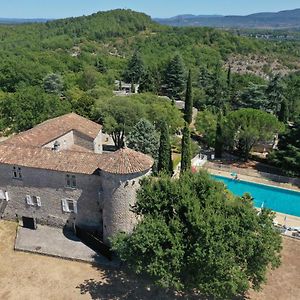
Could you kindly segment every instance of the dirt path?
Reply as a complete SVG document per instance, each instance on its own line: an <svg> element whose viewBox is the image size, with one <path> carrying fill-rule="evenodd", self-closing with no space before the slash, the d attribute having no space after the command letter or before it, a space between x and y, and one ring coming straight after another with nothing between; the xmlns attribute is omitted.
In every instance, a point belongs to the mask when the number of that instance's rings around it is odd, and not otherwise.
<svg viewBox="0 0 300 300"><path fill-rule="evenodd" d="M15 252L13 248L16 229L16 223L6 222L0 220L0 300L54 300L99 299L103 300L116 299L126 299L130 300L139 299L160 299L167 300L176 298L164 294L158 289L153 288L149 291L144 281L138 278L129 278L124 276L120 271L104 269L100 269L90 264L69 261L48 257L19 252ZM282 266L270 274L268 283L261 293L250 293L251 299L257 300L272 299L298 300L300 293L300 242L290 239L284 239L283 262Z"/></svg>

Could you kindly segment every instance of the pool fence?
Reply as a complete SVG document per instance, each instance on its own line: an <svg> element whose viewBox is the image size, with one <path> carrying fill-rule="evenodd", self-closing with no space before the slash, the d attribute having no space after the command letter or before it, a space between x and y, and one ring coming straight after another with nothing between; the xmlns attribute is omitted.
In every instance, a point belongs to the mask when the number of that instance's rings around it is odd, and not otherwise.
<svg viewBox="0 0 300 300"><path fill-rule="evenodd" d="M204 169L212 169L217 171L221 171L231 173L236 173L242 175L265 179L280 183L286 183L294 185L300 187L300 178L295 178L278 175L270 173L263 172L252 169L247 169L230 166L207 161L203 166Z"/></svg>

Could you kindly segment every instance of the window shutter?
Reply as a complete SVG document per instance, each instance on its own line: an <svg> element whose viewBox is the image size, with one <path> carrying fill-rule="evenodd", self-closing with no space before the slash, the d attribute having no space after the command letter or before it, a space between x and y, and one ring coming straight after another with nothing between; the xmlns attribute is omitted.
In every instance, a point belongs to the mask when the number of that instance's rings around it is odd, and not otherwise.
<svg viewBox="0 0 300 300"><path fill-rule="evenodd" d="M34 204L30 195L26 195L26 203L29 205L34 205Z"/></svg>
<svg viewBox="0 0 300 300"><path fill-rule="evenodd" d="M77 201L73 201L74 211L75 214L77 214Z"/></svg>
<svg viewBox="0 0 300 300"><path fill-rule="evenodd" d="M39 207L43 206L41 204L41 199L38 195L36 198L37 206Z"/></svg>
<svg viewBox="0 0 300 300"><path fill-rule="evenodd" d="M8 201L9 201L9 196L7 190L5 193L5 200Z"/></svg>
<svg viewBox="0 0 300 300"><path fill-rule="evenodd" d="M64 199L62 199L62 208L63 212L69 212L67 201Z"/></svg>

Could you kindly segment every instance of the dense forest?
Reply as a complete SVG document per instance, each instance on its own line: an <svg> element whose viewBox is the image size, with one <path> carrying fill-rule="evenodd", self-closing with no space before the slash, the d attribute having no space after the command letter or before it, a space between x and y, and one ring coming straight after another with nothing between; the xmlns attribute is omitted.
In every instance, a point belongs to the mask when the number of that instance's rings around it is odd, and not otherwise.
<svg viewBox="0 0 300 300"><path fill-rule="evenodd" d="M183 118L168 99L159 96L167 96L173 100L184 100L187 74L191 70L194 107L213 114L214 124L221 108L223 115L233 110L246 109L261 109L276 116L283 122L296 120L300 112L300 41L270 41L244 37L230 32L209 28L178 28L160 25L152 21L149 16L129 10L114 10L107 12L101 12L88 16L58 20L37 24L9 25L0 25L0 126L4 134L25 130L50 117L73 111L97 121L104 123L106 131L113 134L127 134L140 119L145 118L156 124L158 116L164 118L173 132L183 126ZM126 99L113 96L116 80L122 80L132 84L140 84L139 94ZM259 72L253 72L253 66L244 72L239 72L239 68L232 68L231 63L237 57L248 65L247 58L252 57L263 62L261 67L265 76L259 76ZM130 107L134 107L135 114L129 114ZM282 68L273 69L274 62ZM126 128L120 128L120 124L124 124L126 118Z"/></svg>

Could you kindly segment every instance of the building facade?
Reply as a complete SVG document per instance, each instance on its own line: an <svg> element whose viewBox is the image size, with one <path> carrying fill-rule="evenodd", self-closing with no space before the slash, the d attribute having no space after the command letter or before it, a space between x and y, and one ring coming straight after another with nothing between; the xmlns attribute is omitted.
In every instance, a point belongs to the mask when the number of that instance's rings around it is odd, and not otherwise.
<svg viewBox="0 0 300 300"><path fill-rule="evenodd" d="M20 220L24 217L36 220L37 224L43 224L51 226L62 227L66 226L72 228L76 226L96 231L103 239L105 243L109 244L109 238L121 231L130 232L134 227L137 221L131 209L136 200L136 193L141 178L148 175L151 171L153 159L143 154L126 148L113 152L103 153L102 144L102 129L100 125L72 113L45 122L28 131L18 134L0 144L0 212L3 218Z"/></svg>

